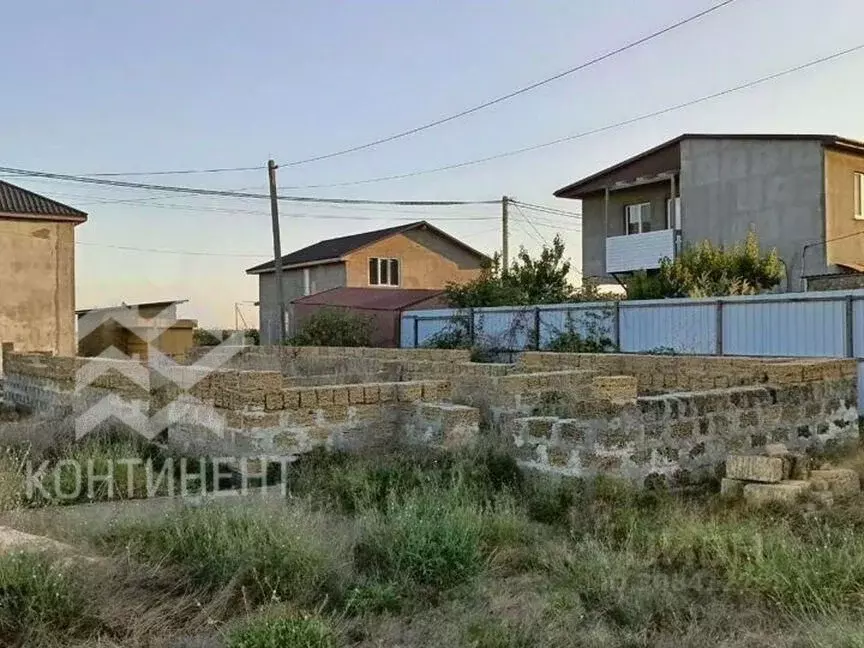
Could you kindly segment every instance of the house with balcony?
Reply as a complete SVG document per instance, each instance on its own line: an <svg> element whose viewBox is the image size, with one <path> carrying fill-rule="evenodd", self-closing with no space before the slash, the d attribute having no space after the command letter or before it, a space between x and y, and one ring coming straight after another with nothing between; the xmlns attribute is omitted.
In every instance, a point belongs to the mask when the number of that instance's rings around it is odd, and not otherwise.
<svg viewBox="0 0 864 648"><path fill-rule="evenodd" d="M366 288L364 299L367 304L377 301L369 291L392 291L402 290L439 291L449 283L462 283L476 278L491 259L460 240L425 221L412 223L323 240L283 256L281 282L286 305L285 328L289 335L296 332L296 318L292 318L291 303L299 298L338 288ZM279 336L279 285L276 276L274 259L246 270L247 274L256 275L259 281L260 329L261 344L275 344Z"/></svg>
<svg viewBox="0 0 864 648"><path fill-rule="evenodd" d="M756 233L763 249L776 248L787 272L781 288L788 291L864 287L864 143L832 135L782 134L684 134L557 190L555 197L582 200L583 221L583 273L603 283L613 283L629 272L658 269L663 257L674 258L686 245L706 240L728 247L744 240L750 230Z"/></svg>

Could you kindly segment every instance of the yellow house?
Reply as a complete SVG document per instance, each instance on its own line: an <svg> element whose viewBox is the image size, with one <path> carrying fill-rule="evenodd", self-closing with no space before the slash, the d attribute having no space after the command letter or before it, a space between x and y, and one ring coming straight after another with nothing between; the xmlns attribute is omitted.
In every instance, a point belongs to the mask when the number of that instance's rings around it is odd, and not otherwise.
<svg viewBox="0 0 864 648"><path fill-rule="evenodd" d="M76 351L75 318L75 250L74 227L87 220L87 213L0 180L0 342L12 343L16 350L42 352L64 355L74 355Z"/></svg>

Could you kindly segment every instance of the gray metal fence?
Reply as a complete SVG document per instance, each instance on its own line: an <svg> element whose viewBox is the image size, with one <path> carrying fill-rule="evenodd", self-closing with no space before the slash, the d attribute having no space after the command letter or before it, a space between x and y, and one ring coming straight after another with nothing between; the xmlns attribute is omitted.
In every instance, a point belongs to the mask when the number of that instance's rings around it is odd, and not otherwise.
<svg viewBox="0 0 864 648"><path fill-rule="evenodd" d="M776 294L741 297L581 303L537 306L411 311L402 314L402 348L426 346L438 335L457 327L466 332L474 342L506 351L544 348L561 332L574 331L584 335L605 336L623 352L671 352L684 354L797 357L846 357L859 359L859 406L864 413L864 290Z"/></svg>

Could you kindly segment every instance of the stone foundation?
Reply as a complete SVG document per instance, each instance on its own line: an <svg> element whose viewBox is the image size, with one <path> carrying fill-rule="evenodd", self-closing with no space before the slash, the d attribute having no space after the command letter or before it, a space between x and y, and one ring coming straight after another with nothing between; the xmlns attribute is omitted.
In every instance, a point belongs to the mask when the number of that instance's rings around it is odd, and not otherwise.
<svg viewBox="0 0 864 648"><path fill-rule="evenodd" d="M453 448L474 444L479 438L512 452L524 468L570 476L612 475L640 482L657 476L680 482L712 472L730 452L755 450L778 441L797 451L857 439L856 364L852 361L526 352L515 364L479 364L468 362L468 351L267 347L193 349L180 364L58 357L5 352L6 399L36 410L59 409L77 413L108 395L125 404L174 439L232 455L248 452L301 453L318 446L368 452L403 444Z"/></svg>

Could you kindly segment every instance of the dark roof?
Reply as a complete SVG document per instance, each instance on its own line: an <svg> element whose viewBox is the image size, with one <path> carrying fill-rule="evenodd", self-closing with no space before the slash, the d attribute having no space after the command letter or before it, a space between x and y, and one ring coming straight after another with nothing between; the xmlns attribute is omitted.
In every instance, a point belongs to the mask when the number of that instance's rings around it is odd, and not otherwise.
<svg viewBox="0 0 864 648"><path fill-rule="evenodd" d="M286 255L282 257L283 268L327 263L340 261L342 257L356 250L396 234L404 233L411 230L425 228L447 239L483 259L487 257L464 243L425 221L418 221L413 223L336 238L324 240ZM246 273L255 274L274 271L274 261L271 260L248 269Z"/></svg>
<svg viewBox="0 0 864 648"><path fill-rule="evenodd" d="M592 185L596 180L616 171L621 168L672 147L678 146L683 140L694 139L751 140L777 140L818 141L824 146L830 148L836 148L864 153L864 142L858 141L829 134L755 134L735 133L731 134L685 133L645 151L641 152L618 163L568 185L554 192L554 197L567 198L578 198L580 194L586 194L596 190L592 187L589 191L583 191Z"/></svg>
<svg viewBox="0 0 864 648"><path fill-rule="evenodd" d="M441 297L443 306L444 290L381 288L338 287L295 299L290 303L300 305L315 305L354 308L369 310L400 310L421 302L437 297Z"/></svg>
<svg viewBox="0 0 864 648"><path fill-rule="evenodd" d="M181 300L171 300L152 302L148 302L133 304L128 304L124 303L115 306L99 307L84 309L75 310L76 315L80 315L96 311L102 311L115 310L123 308L132 308L167 307L180 304L187 303L189 299L183 299Z"/></svg>
<svg viewBox="0 0 864 648"><path fill-rule="evenodd" d="M0 180L0 214L7 214L28 216L82 222L86 220L87 214L64 204L40 195L33 192Z"/></svg>

